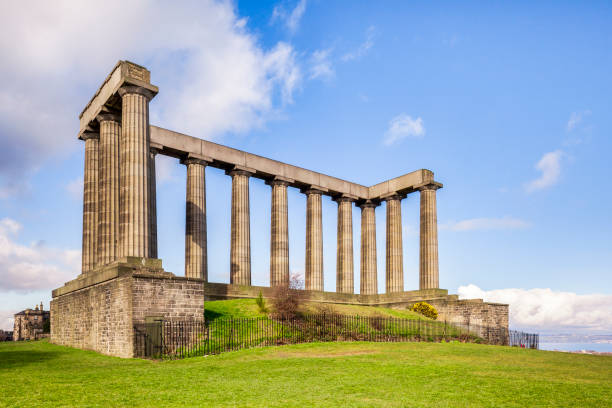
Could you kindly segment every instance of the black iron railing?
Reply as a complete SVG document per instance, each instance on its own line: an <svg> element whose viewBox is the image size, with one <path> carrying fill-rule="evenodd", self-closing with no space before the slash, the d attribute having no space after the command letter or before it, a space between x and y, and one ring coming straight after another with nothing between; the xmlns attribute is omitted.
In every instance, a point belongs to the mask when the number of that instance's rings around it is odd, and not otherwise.
<svg viewBox="0 0 612 408"><path fill-rule="evenodd" d="M194 356L208 355L247 348L312 342L353 341L394 342L425 341L435 342L456 340L469 342L504 345L520 345L531 348L537 348L538 342L536 335L477 325L459 325L438 321L416 320L382 317L337 315L333 314L311 314L288 319L250 318L216 319L209 321L160 321L136 325L134 329L135 353L137 357L158 358L182 358Z"/></svg>

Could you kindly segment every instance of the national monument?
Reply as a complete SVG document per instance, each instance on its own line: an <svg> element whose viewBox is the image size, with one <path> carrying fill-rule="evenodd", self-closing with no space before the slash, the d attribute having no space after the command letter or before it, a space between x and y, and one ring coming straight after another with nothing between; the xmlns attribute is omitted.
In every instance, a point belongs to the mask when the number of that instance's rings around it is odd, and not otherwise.
<svg viewBox="0 0 612 408"><path fill-rule="evenodd" d="M265 180L271 190L270 287L289 282L288 187L297 188L306 196L306 248L304 297L313 302L356 304L384 307L404 308L423 300L435 305L443 319L459 324L471 324L508 330L508 305L461 299L439 287L436 190L442 187L431 171L422 169L368 187L154 126L149 124L149 103L159 91L150 81L150 72L145 68L127 61L119 61L82 112L78 136L85 144L82 256L82 271L78 277L53 291L51 305L51 342L123 357L134 356L134 325L155 319L204 321L205 299L254 298L261 292L270 297L272 289L251 286L251 240L249 204L249 180L253 177ZM174 157L186 166L185 276L177 276L164 270L158 257L155 164L157 153ZM232 184L231 213L230 284L208 282L205 169L210 166L225 170ZM404 291L401 201L407 194L420 194L420 221L419 290ZM323 292L322 195L330 196L338 205L336 292ZM386 292L378 294L375 209L386 201ZM353 236L352 214L354 205L361 210L360 274L360 293L354 294Z"/></svg>

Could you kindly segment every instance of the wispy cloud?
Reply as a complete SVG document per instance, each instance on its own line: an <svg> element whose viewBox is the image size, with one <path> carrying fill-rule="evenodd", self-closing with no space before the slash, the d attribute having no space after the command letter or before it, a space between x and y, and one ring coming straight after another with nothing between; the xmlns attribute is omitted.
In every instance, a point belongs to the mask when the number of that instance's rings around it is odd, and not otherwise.
<svg viewBox="0 0 612 408"><path fill-rule="evenodd" d="M80 270L81 251L77 250L60 249L48 246L42 242L36 242L27 246L18 243L14 240L18 235L22 228L21 224L9 218L0 219L0 290L12 290L22 292L28 292L43 289L52 289L77 276Z"/></svg>
<svg viewBox="0 0 612 408"><path fill-rule="evenodd" d="M12 331L14 326L14 314L18 312L19 311L14 309L12 310L0 310L0 329L3 330Z"/></svg>
<svg viewBox="0 0 612 408"><path fill-rule="evenodd" d="M151 122L202 138L215 139L229 133L245 133L274 119L285 104L291 103L294 93L300 89L301 71L293 46L285 41L264 47L248 28L247 20L238 16L232 2L200 1L177 4L166 2L149 3L108 0L102 9L91 3L60 0L51 3L39 3L34 14L28 4L17 2L4 4L0 19L3 35L0 39L0 54L4 56L0 68L0 194L7 195L23 184L25 174L31 173L48 157L61 154L73 143L75 117L117 61L126 57L151 69L154 83L162 90L151 104ZM298 22L306 3L302 0L292 13L289 24L294 27ZM104 30L104 21L114 21L114 30ZM56 137L48 138L50 128Z"/></svg>
<svg viewBox="0 0 612 408"><path fill-rule="evenodd" d="M374 45L375 31L375 26L370 26L366 31L366 38L364 42L360 44L360 46L355 50L347 53L342 56L341 60L345 62L348 61L357 60L365 56Z"/></svg>
<svg viewBox="0 0 612 408"><path fill-rule="evenodd" d="M335 73L330 57L332 49L323 49L321 50L316 50L312 55L310 59L311 64L310 73L310 79L329 79L334 77Z"/></svg>
<svg viewBox="0 0 612 408"><path fill-rule="evenodd" d="M415 119L404 113L403 113L390 120L388 128L385 134L384 145L391 145L407 137L416 138L422 138L425 134L425 130L423 120L419 117Z"/></svg>
<svg viewBox="0 0 612 408"><path fill-rule="evenodd" d="M439 225L441 229L456 231L492 230L506 230L525 229L532 225L528 222L521 219L510 217L504 217L500 218L474 218Z"/></svg>
<svg viewBox="0 0 612 408"><path fill-rule="evenodd" d="M79 200L83 198L83 177L79 177L69 182L65 187L68 192L73 199L78 200Z"/></svg>
<svg viewBox="0 0 612 408"><path fill-rule="evenodd" d="M279 21L283 21L288 30L292 33L295 33L299 27L300 21L306 10L307 0L299 0L295 7L289 12L285 8L282 4L279 4L274 7L271 22Z"/></svg>
<svg viewBox="0 0 612 408"><path fill-rule="evenodd" d="M545 153L535 166L536 169L541 172L541 176L529 182L525 185L526 192L532 192L550 187L558 182L561 174L561 163L564 153L560 150L554 150L556 151Z"/></svg>
<svg viewBox="0 0 612 408"><path fill-rule="evenodd" d="M473 284L458 287L458 293L461 299L481 298L486 301L493 302L505 303L510 305L510 324L514 327L537 330L597 330L612 331L612 295L597 294L581 295L569 292L554 291L550 289L520 289L514 288L486 291Z"/></svg>
<svg viewBox="0 0 612 408"><path fill-rule="evenodd" d="M567 123L567 131L570 132L577 128L581 123L585 117L589 116L592 112L589 110L583 110L585 111L572 112L569 119Z"/></svg>

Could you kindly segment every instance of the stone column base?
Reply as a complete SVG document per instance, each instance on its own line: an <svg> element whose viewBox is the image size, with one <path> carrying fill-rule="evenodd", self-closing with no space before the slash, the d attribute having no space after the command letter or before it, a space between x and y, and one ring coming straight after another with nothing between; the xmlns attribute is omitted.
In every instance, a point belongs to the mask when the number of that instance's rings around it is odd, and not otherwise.
<svg viewBox="0 0 612 408"><path fill-rule="evenodd" d="M51 305L51 343L96 351L108 355L130 358L134 356L134 325L145 322L148 318L153 317L176 321L185 320L204 320L204 280L191 278L177 277L161 269L161 260L141 258L124 258L118 262L95 270L67 283L62 287L54 290Z"/></svg>

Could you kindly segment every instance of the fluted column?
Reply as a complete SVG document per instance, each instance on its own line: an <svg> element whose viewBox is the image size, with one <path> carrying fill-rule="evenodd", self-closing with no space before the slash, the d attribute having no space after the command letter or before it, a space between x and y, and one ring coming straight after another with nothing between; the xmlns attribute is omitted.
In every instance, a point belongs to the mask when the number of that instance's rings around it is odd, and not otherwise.
<svg viewBox="0 0 612 408"><path fill-rule="evenodd" d="M251 268L250 245L250 220L249 197L249 178L251 173L241 170L233 170L228 173L232 178L232 196L231 219L231 239L230 262L230 283L240 285L251 285Z"/></svg>
<svg viewBox="0 0 612 408"><path fill-rule="evenodd" d="M119 141L121 132L120 115L116 114L101 114L97 116L100 126L99 159L98 202L98 224L97 247L97 264L102 265L108 264L118 259L117 246L119 235L119 191L120 185L119 172L120 168L119 159Z"/></svg>
<svg viewBox="0 0 612 408"><path fill-rule="evenodd" d="M120 231L119 248L119 256L149 257L151 253L151 228L150 207L151 191L149 117L148 104L153 95L150 91L144 88L133 86L126 86L119 89L119 93L122 98L122 125L120 141L120 214L119 227Z"/></svg>
<svg viewBox="0 0 612 408"><path fill-rule="evenodd" d="M437 224L436 195L436 190L440 187L434 184L430 184L420 188L420 289L424 289L439 288L438 253Z"/></svg>
<svg viewBox="0 0 612 408"><path fill-rule="evenodd" d="M401 201L402 197L398 195L395 195L385 198L386 204L386 293L404 292L403 267L402 227L401 214Z"/></svg>
<svg viewBox="0 0 612 408"><path fill-rule="evenodd" d="M270 262L270 286L272 287L289 284L289 248L287 191L288 182L280 179L275 179L269 182L272 188L271 209L271 239Z"/></svg>
<svg viewBox="0 0 612 408"><path fill-rule="evenodd" d="M360 205L361 211L361 246L360 279L360 294L368 295L369 294L377 294L377 272L376 249L376 230L375 209L377 204L368 201Z"/></svg>
<svg viewBox="0 0 612 408"><path fill-rule="evenodd" d="M352 216L352 203L353 199L346 197L340 197L336 199L338 206L337 248L337 266L336 289L337 293L354 293L354 284L353 245Z"/></svg>
<svg viewBox="0 0 612 408"><path fill-rule="evenodd" d="M309 189L304 192L307 196L306 227L306 249L305 272L305 290L311 290L324 291L323 261L323 248L322 225L322 200L321 191L314 189Z"/></svg>
<svg viewBox="0 0 612 408"><path fill-rule="evenodd" d="M99 133L84 133L81 139L85 140L85 150L84 171L83 184L84 188L83 203L83 220L82 243L82 273L84 274L91 271L96 265L96 261L98 210L97 206L98 200L98 183L99 137Z"/></svg>
<svg viewBox="0 0 612 408"><path fill-rule="evenodd" d="M157 224L156 190L156 156L158 152L158 148L151 147L149 153L150 164L149 165L150 189L150 198L149 202L150 208L149 212L150 222L150 243L149 258L158 258L158 247Z"/></svg>
<svg viewBox="0 0 612 408"><path fill-rule="evenodd" d="M207 241L205 171L206 161L193 158L189 158L182 161L187 167L186 210L185 261L185 277L199 278L207 280Z"/></svg>

